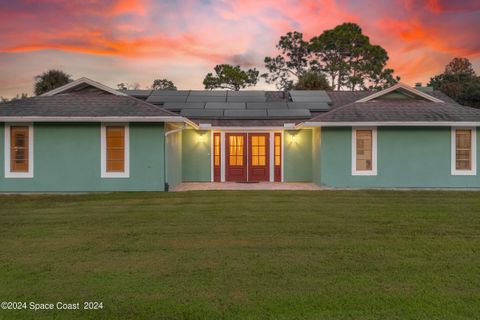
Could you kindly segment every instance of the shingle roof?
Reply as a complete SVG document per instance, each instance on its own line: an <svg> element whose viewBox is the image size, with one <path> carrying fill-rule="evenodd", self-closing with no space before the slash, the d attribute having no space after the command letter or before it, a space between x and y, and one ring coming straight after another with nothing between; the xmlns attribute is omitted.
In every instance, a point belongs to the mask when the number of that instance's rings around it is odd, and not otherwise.
<svg viewBox="0 0 480 320"><path fill-rule="evenodd" d="M343 106L349 104L366 97L376 92L374 91L326 91L331 99L332 103L331 102L332 109ZM431 91L426 93L436 98L443 100L444 102L456 104L456 102L452 99L442 92L437 90Z"/></svg>
<svg viewBox="0 0 480 320"><path fill-rule="evenodd" d="M402 100L398 101L388 100L379 100L357 103L353 103L340 107L334 109L330 111L312 118L308 122L390 122L395 121L402 122L407 121L412 122L423 121L421 122L442 121L480 121L480 109L471 108L452 103L441 103L418 100Z"/></svg>
<svg viewBox="0 0 480 320"><path fill-rule="evenodd" d="M126 96L88 94L73 94L60 94L52 96L39 96L25 99L17 100L6 103L0 103L0 117L129 117L165 117L180 116L177 114L166 110L158 106L150 104L138 99Z"/></svg>

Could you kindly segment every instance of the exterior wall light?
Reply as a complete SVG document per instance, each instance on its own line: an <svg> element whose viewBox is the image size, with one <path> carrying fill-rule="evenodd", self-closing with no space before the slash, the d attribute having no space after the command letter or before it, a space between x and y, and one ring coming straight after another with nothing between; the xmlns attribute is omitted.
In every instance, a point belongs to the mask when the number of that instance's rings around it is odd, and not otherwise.
<svg viewBox="0 0 480 320"><path fill-rule="evenodd" d="M205 141L205 133L207 132L198 132L197 137L197 141L200 143L204 143Z"/></svg>

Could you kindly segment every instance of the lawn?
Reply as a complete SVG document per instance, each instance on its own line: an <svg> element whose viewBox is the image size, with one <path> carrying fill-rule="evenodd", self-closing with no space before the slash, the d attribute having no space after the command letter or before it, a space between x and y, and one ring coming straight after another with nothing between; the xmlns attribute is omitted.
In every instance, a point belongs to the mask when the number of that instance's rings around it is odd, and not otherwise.
<svg viewBox="0 0 480 320"><path fill-rule="evenodd" d="M100 301L104 309L64 311L0 310L0 319L296 319L471 319L480 317L480 192L414 191L244 191L208 191L179 193L121 193L111 194L0 196L0 300L42 303L67 302Z"/></svg>

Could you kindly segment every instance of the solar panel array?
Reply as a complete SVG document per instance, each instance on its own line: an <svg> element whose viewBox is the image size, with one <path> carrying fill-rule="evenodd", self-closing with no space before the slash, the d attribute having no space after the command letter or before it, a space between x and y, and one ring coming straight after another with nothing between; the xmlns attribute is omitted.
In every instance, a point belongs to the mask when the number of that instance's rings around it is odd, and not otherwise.
<svg viewBox="0 0 480 320"><path fill-rule="evenodd" d="M145 100L150 103L161 106L169 111L179 112L182 116L201 119L292 119L309 118L312 116L311 112L317 112L328 111L330 108L331 101L328 95L325 91L290 91L287 99L275 99L276 101L269 101L267 91L215 91L193 90L164 91L160 90L127 90L126 93L132 96Z"/></svg>

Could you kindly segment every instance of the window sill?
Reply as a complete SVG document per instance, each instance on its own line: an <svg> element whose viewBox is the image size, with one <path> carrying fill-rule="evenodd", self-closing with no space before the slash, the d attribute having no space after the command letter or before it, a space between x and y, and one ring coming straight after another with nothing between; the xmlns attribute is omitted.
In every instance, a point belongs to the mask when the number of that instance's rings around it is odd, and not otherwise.
<svg viewBox="0 0 480 320"><path fill-rule="evenodd" d="M129 173L102 173L101 176L101 178L130 178Z"/></svg>
<svg viewBox="0 0 480 320"><path fill-rule="evenodd" d="M453 176L476 176L476 171L452 171L451 174Z"/></svg>
<svg viewBox="0 0 480 320"><path fill-rule="evenodd" d="M32 178L34 177L32 172L5 172L5 178Z"/></svg>

